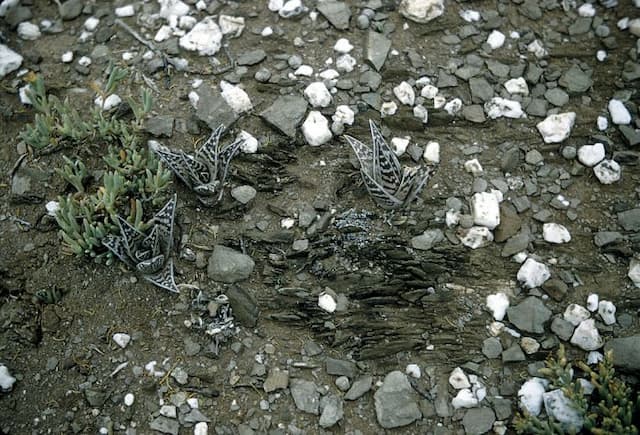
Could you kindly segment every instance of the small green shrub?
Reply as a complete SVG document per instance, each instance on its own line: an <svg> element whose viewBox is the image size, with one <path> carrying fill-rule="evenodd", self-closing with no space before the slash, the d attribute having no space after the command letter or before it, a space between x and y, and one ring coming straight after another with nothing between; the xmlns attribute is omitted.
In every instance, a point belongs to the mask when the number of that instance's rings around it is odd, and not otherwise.
<svg viewBox="0 0 640 435"><path fill-rule="evenodd" d="M574 367L567 359L564 348L561 344L556 357L550 356L545 363L545 368L540 370L540 374L548 380L551 388L560 388L564 394L570 401L572 406L583 418L582 433L589 433L597 435L613 434L626 435L637 435L639 430L640 408L640 392L636 392L617 376L613 364L613 355L611 351L606 353L603 361L599 363L594 370L581 360L574 366L583 372L594 387L594 391L590 394L586 394L579 383L574 378ZM560 423L548 417L546 419L524 413L515 415L514 426L517 432L521 434L557 434L576 433L565 429Z"/></svg>

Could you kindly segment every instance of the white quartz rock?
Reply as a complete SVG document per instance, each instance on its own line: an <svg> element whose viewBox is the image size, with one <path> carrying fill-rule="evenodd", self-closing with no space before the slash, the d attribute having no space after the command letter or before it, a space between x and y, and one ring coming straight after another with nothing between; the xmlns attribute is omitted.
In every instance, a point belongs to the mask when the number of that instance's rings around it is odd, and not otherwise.
<svg viewBox="0 0 640 435"><path fill-rule="evenodd" d="M349 106L345 105L340 105L336 107L335 115L332 115L332 120L337 123L344 125L353 125L355 115L353 111Z"/></svg>
<svg viewBox="0 0 640 435"><path fill-rule="evenodd" d="M611 99L608 104L608 108L611 118L611 119L614 124L623 125L630 124L631 120L631 116L628 110L623 103L619 100L615 99Z"/></svg>
<svg viewBox="0 0 640 435"><path fill-rule="evenodd" d="M250 111L253 107L250 99L247 93L243 89L238 86L234 85L222 80L220 83L221 95L234 112L234 113L239 114Z"/></svg>
<svg viewBox="0 0 640 435"><path fill-rule="evenodd" d="M402 104L410 106L414 105L415 99L415 93L413 88L408 82L404 81L397 86L393 88L393 92L396 97Z"/></svg>
<svg viewBox="0 0 640 435"><path fill-rule="evenodd" d="M39 27L35 24L28 22L23 22L18 25L17 30L18 35L21 39L26 40L35 40L39 38L41 34Z"/></svg>
<svg viewBox="0 0 640 435"><path fill-rule="evenodd" d="M571 240L571 236L567 228L562 225L555 223L545 223L543 226L543 236L544 240L550 243L559 244L566 243Z"/></svg>
<svg viewBox="0 0 640 435"><path fill-rule="evenodd" d="M537 124L537 128L542 136L545 143L560 143L569 137L572 128L575 122L576 116L575 112L567 112L565 113L550 115L544 120Z"/></svg>
<svg viewBox="0 0 640 435"><path fill-rule="evenodd" d="M395 137L391 139L390 144L393 151L397 156L400 156L405 153L410 141L410 137L399 138L401 137Z"/></svg>
<svg viewBox="0 0 640 435"><path fill-rule="evenodd" d="M575 407L570 399L566 397L561 389L556 389L543 394L543 398L546 414L562 424L562 427L567 430L572 431L569 433L577 433L582 427L584 421L582 415Z"/></svg>
<svg viewBox="0 0 640 435"><path fill-rule="evenodd" d="M11 375L8 369L5 365L0 364L0 391L5 392L11 391L15 382L16 382L16 378Z"/></svg>
<svg viewBox="0 0 640 435"><path fill-rule="evenodd" d="M402 0L399 7L399 12L405 17L413 21L420 23L426 23L442 15L445 7L444 0Z"/></svg>
<svg viewBox="0 0 640 435"><path fill-rule="evenodd" d="M214 17L208 16L198 23L186 34L180 38L179 43L182 48L191 51L196 51L203 56L212 56L216 54L221 47L222 35L220 28L216 22Z"/></svg>
<svg viewBox="0 0 640 435"><path fill-rule="evenodd" d="M495 294L488 295L486 299L486 304L487 308L491 311L493 316L495 320L499 321L503 320L510 303L508 298L505 293L500 292Z"/></svg>
<svg viewBox="0 0 640 435"><path fill-rule="evenodd" d="M323 310L329 313L333 313L337 307L337 302L331 294L324 292L319 295L318 300L318 306Z"/></svg>
<svg viewBox="0 0 640 435"><path fill-rule="evenodd" d="M333 48L337 52L343 54L349 53L354 47L353 46L349 41L349 40L345 38L341 38L336 41L336 42Z"/></svg>
<svg viewBox="0 0 640 435"><path fill-rule="evenodd" d="M588 296L586 305L587 309L591 312L595 312L598 308L599 302L599 298L598 294L593 293Z"/></svg>
<svg viewBox="0 0 640 435"><path fill-rule="evenodd" d="M123 333L114 333L112 337L113 341L120 347L125 349L131 340L131 336L129 334Z"/></svg>
<svg viewBox="0 0 640 435"><path fill-rule="evenodd" d="M468 377L464 371L460 367L456 367L451 373L449 377L449 383L454 389L458 390L467 388L471 388L471 384Z"/></svg>
<svg viewBox="0 0 640 435"><path fill-rule="evenodd" d="M332 136L331 130L329 128L329 123L322 113L315 111L310 111L302 126L302 131L308 143L313 146L319 146L331 140Z"/></svg>
<svg viewBox="0 0 640 435"><path fill-rule="evenodd" d="M470 202L475 225L484 226L490 229L496 228L500 223L500 213L499 198L494 193L482 192L475 194Z"/></svg>
<svg viewBox="0 0 640 435"><path fill-rule="evenodd" d="M619 164L614 160L603 160L597 165L593 169L596 176L601 183L606 185L615 183L620 180L621 176L621 168Z"/></svg>
<svg viewBox="0 0 640 435"><path fill-rule="evenodd" d="M578 326L582 322L590 317L590 312L584 307L580 305L576 304L570 304L565 310L563 314L563 318L574 326Z"/></svg>
<svg viewBox="0 0 640 435"><path fill-rule="evenodd" d="M472 249L476 249L487 246L494 240L493 234L487 227L483 226L474 226L467 229L460 229L458 236L460 240L463 245Z"/></svg>
<svg viewBox="0 0 640 435"><path fill-rule="evenodd" d="M541 378L536 378L534 377L525 382L521 387L518 392L519 403L520 409L534 416L539 415L541 411L543 402L543 397L548 381Z"/></svg>
<svg viewBox="0 0 640 435"><path fill-rule="evenodd" d="M111 94L105 98L103 102L103 96L98 96L94 101L95 105L101 108L102 110L107 111L119 105L122 101L120 97L116 94Z"/></svg>
<svg viewBox="0 0 640 435"><path fill-rule="evenodd" d="M579 161L584 165L588 167L592 167L597 164L605 158L605 149L603 143L596 143L592 145L587 145L581 146L578 150L577 156Z"/></svg>
<svg viewBox="0 0 640 435"><path fill-rule="evenodd" d="M598 303L598 313L606 325L613 325L616 321L616 307L611 301L603 300Z"/></svg>
<svg viewBox="0 0 640 435"><path fill-rule="evenodd" d="M484 104L484 109L488 117L492 119L496 119L501 117L512 118L522 118L526 117L521 105L520 102L499 97L495 97Z"/></svg>
<svg viewBox="0 0 640 435"><path fill-rule="evenodd" d="M421 376L421 370L418 364L412 363L411 363L406 366L405 373L409 376L414 377L412 378L419 379Z"/></svg>
<svg viewBox="0 0 640 435"><path fill-rule="evenodd" d="M628 275L627 275L637 288L640 288L640 260L636 259L637 258L632 258L630 261L629 269L628 271Z"/></svg>
<svg viewBox="0 0 640 435"><path fill-rule="evenodd" d="M550 278L551 275L548 267L544 264L537 261L532 258L527 258L527 259L520 268L517 274L517 280L522 283L525 288L532 288L539 287Z"/></svg>
<svg viewBox="0 0 640 435"><path fill-rule="evenodd" d="M514 78L507 81L504 85L506 90L511 94L529 95L529 90L526 82L523 77L517 77L519 78Z"/></svg>
<svg viewBox="0 0 640 435"><path fill-rule="evenodd" d="M232 16L223 14L219 16L218 23L220 30L224 36L231 37L239 37L242 33L245 27L245 21L244 17L238 16Z"/></svg>
<svg viewBox="0 0 640 435"><path fill-rule="evenodd" d="M452 405L454 409L467 408L472 408L478 405L478 400L470 389L466 388L458 391L457 395L452 400Z"/></svg>
<svg viewBox="0 0 640 435"><path fill-rule="evenodd" d="M326 86L323 82L315 82L310 84L306 87L304 91L304 95L313 107L326 107L331 104L332 98Z"/></svg>
<svg viewBox="0 0 640 435"><path fill-rule="evenodd" d="M570 342L584 350L589 351L597 350L603 346L604 342L599 333L598 329L596 328L594 319L587 319L582 321L575 330L571 338Z"/></svg>
<svg viewBox="0 0 640 435"><path fill-rule="evenodd" d="M487 39L487 44L492 48L490 49L494 50L503 46L506 39L505 35L501 32L497 30L493 30L489 35Z"/></svg>
<svg viewBox="0 0 640 435"><path fill-rule="evenodd" d="M425 149L423 154L423 158L427 163L438 164L440 161L440 143L433 141L431 141L426 144Z"/></svg>

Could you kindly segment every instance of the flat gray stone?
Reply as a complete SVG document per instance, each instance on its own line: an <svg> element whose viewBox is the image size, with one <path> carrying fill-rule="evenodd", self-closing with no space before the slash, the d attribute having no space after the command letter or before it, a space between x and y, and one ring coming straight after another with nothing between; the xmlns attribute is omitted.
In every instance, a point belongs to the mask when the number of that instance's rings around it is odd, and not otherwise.
<svg viewBox="0 0 640 435"><path fill-rule="evenodd" d="M619 225L623 227L624 230L629 231L640 231L640 208L635 208L618 213L618 217L617 215Z"/></svg>
<svg viewBox="0 0 640 435"><path fill-rule="evenodd" d="M516 362L523 361L526 359L525 355L520 346L515 342L513 345L506 349L502 353L502 361L506 363L509 362Z"/></svg>
<svg viewBox="0 0 640 435"><path fill-rule="evenodd" d="M248 66L255 65L263 61L267 56L266 52L262 49L257 49L253 50L250 50L243 53L236 59L236 63L241 66Z"/></svg>
<svg viewBox="0 0 640 435"><path fill-rule="evenodd" d="M544 324L548 321L551 316L552 312L545 306L541 300L533 296L529 296L520 304L507 308L507 314L509 321L522 331L538 334L544 333Z"/></svg>
<svg viewBox="0 0 640 435"><path fill-rule="evenodd" d="M586 92L592 86L593 82L590 74L585 73L579 66L574 65L562 75L558 81L559 85L565 88L569 94L577 94Z"/></svg>
<svg viewBox="0 0 640 435"><path fill-rule="evenodd" d="M230 193L233 198L242 204L247 204L255 197L257 192L256 189L251 186L247 185L241 185L243 186L238 186L232 189Z"/></svg>
<svg viewBox="0 0 640 435"><path fill-rule="evenodd" d="M481 407L479 408L473 408L468 410L465 414L462 421L466 435L479 435L487 433L491 430L496 419L494 412L491 408L485 407Z"/></svg>
<svg viewBox="0 0 640 435"><path fill-rule="evenodd" d="M487 358L492 359L498 358L503 352L503 348L501 343L499 339L495 337L489 337L484 340L482 347L482 352Z"/></svg>
<svg viewBox="0 0 640 435"><path fill-rule="evenodd" d="M59 5L59 11L60 15L63 20L70 20L74 19L80 15L84 6L84 2L81 0L69 0Z"/></svg>
<svg viewBox="0 0 640 435"><path fill-rule="evenodd" d="M388 429L404 426L410 424L416 420L421 418L422 414L417 403L417 395L411 386L405 374L399 371L393 371L386 376L381 387L376 392L374 395L376 414L378 422L383 428Z"/></svg>
<svg viewBox="0 0 640 435"><path fill-rule="evenodd" d="M222 245L216 245L209 260L207 271L209 277L216 281L228 283L233 283L247 279L251 274L255 266L254 262L249 256Z"/></svg>
<svg viewBox="0 0 640 435"><path fill-rule="evenodd" d="M640 334L627 337L619 338L615 338L606 343L604 349L606 351L612 350L614 363L615 366L625 370L636 371L640 370Z"/></svg>
<svg viewBox="0 0 640 435"><path fill-rule="evenodd" d="M426 230L423 234L413 237L410 242L412 248L420 250L429 250L444 239L444 233L439 229L435 229L433 230Z"/></svg>
<svg viewBox="0 0 640 435"><path fill-rule="evenodd" d="M331 23L331 25L340 30L348 30L351 13L348 6L345 2L329 1L318 3L317 8L320 13Z"/></svg>
<svg viewBox="0 0 640 435"><path fill-rule="evenodd" d="M276 367L270 369L268 375L263 384L263 388L266 393L270 393L274 391L287 388L289 383L289 372L286 370L282 370Z"/></svg>
<svg viewBox="0 0 640 435"><path fill-rule="evenodd" d="M575 326L571 323L561 317L555 317L552 321L550 327L551 331L559 338L564 341L569 341L574 332Z"/></svg>
<svg viewBox="0 0 640 435"><path fill-rule="evenodd" d="M584 34L590 31L593 19L590 17L576 17L573 21L568 27L568 31L571 36L580 35Z"/></svg>
<svg viewBox="0 0 640 435"><path fill-rule="evenodd" d="M627 142L629 146L635 146L640 144L640 129L635 129L630 126L626 125L619 125L618 128Z"/></svg>
<svg viewBox="0 0 640 435"><path fill-rule="evenodd" d="M145 123L145 130L154 136L159 137L171 137L173 132L174 121L174 117L170 115L159 115L148 119Z"/></svg>
<svg viewBox="0 0 640 435"><path fill-rule="evenodd" d="M278 97L270 107L263 111L260 115L266 122L290 138L295 138L296 134L296 129L302 121L307 109L307 101L301 96L288 95Z"/></svg>
<svg viewBox="0 0 640 435"><path fill-rule="evenodd" d="M488 59L486 62L487 67L492 74L499 78L505 78L509 76L509 72L510 70L509 66L502 63L496 60Z"/></svg>
<svg viewBox="0 0 640 435"><path fill-rule="evenodd" d="M508 239L503 248L501 255L504 257L508 257L516 254L525 250L526 250L530 240L528 232L521 232Z"/></svg>
<svg viewBox="0 0 640 435"><path fill-rule="evenodd" d="M196 108L196 114L197 118L207 124L212 131L216 129L220 125L224 125L227 129L237 121L238 117L227 103L218 90L209 86L202 86L196 91L199 97Z"/></svg>
<svg viewBox="0 0 640 435"><path fill-rule="evenodd" d="M338 396L331 393L321 398L320 403L321 415L319 421L320 426L324 428L328 428L334 425L344 417L343 404L343 400Z"/></svg>
<svg viewBox="0 0 640 435"><path fill-rule="evenodd" d="M483 123L486 119L484 110L482 105L477 104L472 105L464 106L462 112L463 117L468 121L476 123Z"/></svg>
<svg viewBox="0 0 640 435"><path fill-rule="evenodd" d="M458 84L457 78L454 75L450 74L443 70L439 70L438 80L436 85L438 88L453 87L457 86Z"/></svg>
<svg viewBox="0 0 640 435"><path fill-rule="evenodd" d="M301 379L292 379L290 382L290 390L296 406L301 411L317 415L318 415L319 409L320 397L316 386L313 382Z"/></svg>
<svg viewBox="0 0 640 435"><path fill-rule="evenodd" d="M561 107L569 102L569 96L566 92L559 88L553 88L546 91L544 95L547 101L555 106Z"/></svg>
<svg viewBox="0 0 640 435"><path fill-rule="evenodd" d="M371 375L366 375L359 378L354 381L351 387L344 396L345 400L356 400L361 397L365 394L371 389L373 383L373 379Z"/></svg>
<svg viewBox="0 0 640 435"><path fill-rule="evenodd" d="M357 372L357 368L354 362L345 360L341 360L327 357L325 361L327 373L331 375L343 376L347 376L351 379L355 378Z"/></svg>
<svg viewBox="0 0 640 435"><path fill-rule="evenodd" d="M538 0L527 0L519 7L519 12L526 17L533 20L539 20L542 16L542 11L538 5Z"/></svg>
<svg viewBox="0 0 640 435"><path fill-rule="evenodd" d="M178 421L164 416L157 416L149 425L150 429L166 434L177 435L179 434L180 425Z"/></svg>
<svg viewBox="0 0 640 435"><path fill-rule="evenodd" d="M234 318L242 325L248 327L254 327L257 323L260 311L257 301L247 288L243 286L234 285L227 289L225 293L229 300L230 305L233 311Z"/></svg>
<svg viewBox="0 0 640 435"><path fill-rule="evenodd" d="M11 72L19 68L23 61L23 57L5 45L0 44L0 79Z"/></svg>
<svg viewBox="0 0 640 435"><path fill-rule="evenodd" d="M13 7L8 10L4 18L7 24L14 30L20 23L30 20L32 17L32 13L30 8L24 6L18 5Z"/></svg>
<svg viewBox="0 0 640 435"><path fill-rule="evenodd" d="M598 231L594 236L594 244L599 247L603 247L616 242L622 241L624 237L621 233L614 231Z"/></svg>
<svg viewBox="0 0 640 435"><path fill-rule="evenodd" d="M540 117L546 117L547 113L547 101L543 99L539 98L533 98L530 103L526 106L525 110L528 115Z"/></svg>
<svg viewBox="0 0 640 435"><path fill-rule="evenodd" d="M391 40L390 40L382 34L374 31L369 31L368 33L366 49L366 59L377 71L381 70L386 60L389 51L391 47Z"/></svg>

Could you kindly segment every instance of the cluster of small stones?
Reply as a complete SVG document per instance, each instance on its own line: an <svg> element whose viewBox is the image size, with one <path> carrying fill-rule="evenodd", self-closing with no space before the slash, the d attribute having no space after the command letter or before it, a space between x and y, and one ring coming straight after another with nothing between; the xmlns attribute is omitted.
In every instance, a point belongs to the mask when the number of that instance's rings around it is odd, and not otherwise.
<svg viewBox="0 0 640 435"><path fill-rule="evenodd" d="M536 378L541 362L528 364L531 379L521 386L510 378L512 365L566 342L587 352L589 363L602 359L601 348L614 348L618 366L639 370L640 335L604 340L634 325L632 314L617 314L615 305L594 293L582 304L570 304L555 314L547 305L564 303L570 288L582 285L579 276L565 269L553 270L562 259L552 248L572 243L572 231L580 230L580 199L569 196L566 189L593 174L596 190L621 181L625 166L638 163L640 136L636 89L640 77L639 42L629 45L626 40L640 36L640 18L614 18L617 2L584 3L559 14L560 2L526 1L479 11L461 7L459 16L442 0L403 0L397 10L403 17L401 30L381 0L355 7L345 2L321 2L313 9L299 0L261 1L274 17L270 26L232 13L216 1L123 3L116 9L75 0L61 3L57 16L36 21L28 2L5 0L0 3L0 14L22 41L34 41L73 29L77 44L59 56L76 73L87 77L114 55L108 45L115 38L128 37L117 21L143 26L135 30L167 55L173 68L186 73L194 61L184 57L187 50L224 64L220 51L225 39L242 37L246 31L261 38L290 37L292 54L271 54L258 47L234 55L235 68L224 73L217 86L192 73L192 89L187 96L198 118L211 126L230 125L257 106L264 122L292 140L301 134L310 146L322 146L344 132L359 114L370 109L391 120L405 111L422 127L428 128L433 118L484 125L503 117L536 128L529 139L538 145L526 148L506 142L499 146L500 162L483 161L484 144L465 144L462 158L454 163L474 177L469 201L451 196L435 215L447 228L429 229L409 242L414 249L427 250L444 243L460 243L472 250L500 242L503 256L520 264L511 289L490 295L485 303L492 316L481 357L445 373L435 366L412 363L377 377L367 373L366 364L329 357L315 341L306 341L300 354L283 362L284 350L248 331L231 345L233 356L226 369L205 368L159 355L157 361L135 361L136 332L113 334L113 379L124 382L107 395L94 375L78 387L94 412L101 434L117 429L129 434L148 430L176 434L189 427L195 435L236 430L243 435L270 430L303 434L311 428L345 425L345 408L353 407L355 414L373 408L380 428L394 428L411 424L430 429L444 422L443 433L461 424L466 434L505 433L515 405L534 414L565 415L547 403L558 402L557 394ZM443 13L458 26L437 35L453 54L446 65L435 67L414 47L396 47L397 33L417 31L434 24ZM256 263L247 255L218 244L209 259L196 258L212 280L225 284L246 280L253 272ZM640 230L640 208L619 209L615 220L592 235L596 249L623 245ZM622 43L629 46L623 69L613 77L620 90L603 100L591 98L595 83L593 62L604 62ZM336 36L331 57L321 60L311 55L314 30L297 37L286 33L293 20L316 30L353 31L364 44ZM24 48L24 56L0 43L0 79L17 72L12 82L18 89L27 67L37 69L38 60L28 57L28 42L15 42ZM235 392L244 384L262 389L264 394L256 407L241 393L228 409L204 412L216 408L216 391L208 390L206 384L223 378ZM134 45L118 59L151 75L165 68L166 60L141 45ZM423 145L412 144L409 136L390 140L398 154L409 153L414 160L440 161L440 146L436 140ZM151 414L148 422L129 418L139 402L134 385L157 380L161 399L143 405ZM189 123L169 113L150 118L146 130L158 137L171 137L176 127L189 131ZM593 37L601 48L561 68L551 57ZM282 87L282 95L259 106L242 86L250 81ZM382 79L385 67L405 56L409 61L411 78L391 83ZM521 23L541 23L548 14L555 14L542 39L525 24L519 30L508 22L512 7ZM640 262L623 251L630 281L640 288ZM27 196L34 185L27 174L13 178L12 192ZM579 144L570 139L576 125L592 125L598 132ZM0 388L10 391L16 380L4 365L0 366ZM187 337L184 352L187 359L207 350ZM257 193L244 188L231 193L236 200L247 204ZM503 362L502 381L493 386L493 359ZM74 365L72 361L47 360L47 372ZM579 119L577 106L590 106L597 115L592 119ZM118 416L100 412L108 400L122 407ZM292 402L302 414L292 423L283 417ZM544 154L544 144L556 144L563 161ZM78 433L84 429L71 412L69 429ZM227 413L243 415L237 424L218 419ZM334 303L325 296L318 302L329 313ZM316 374L334 381L331 386L315 380ZM282 220L283 228L296 226L295 218ZM245 152L255 152L260 145L253 139ZM523 166L530 176L510 175ZM603 253L604 260L616 264L613 254ZM547 247L546 255L535 253L537 245ZM239 362L251 354L251 366ZM509 65L496 59L513 57ZM120 99L110 95L110 105Z"/></svg>

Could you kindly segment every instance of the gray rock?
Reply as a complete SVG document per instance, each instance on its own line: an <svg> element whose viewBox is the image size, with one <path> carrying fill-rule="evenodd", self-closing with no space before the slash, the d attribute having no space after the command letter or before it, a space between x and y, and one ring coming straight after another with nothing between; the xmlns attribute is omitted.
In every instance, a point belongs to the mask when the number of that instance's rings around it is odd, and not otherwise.
<svg viewBox="0 0 640 435"><path fill-rule="evenodd" d="M509 72L510 70L509 66L502 63L496 60L488 59L486 62L487 67L492 74L499 78L505 78L509 76Z"/></svg>
<svg viewBox="0 0 640 435"><path fill-rule="evenodd" d="M439 70L438 80L436 85L438 88L455 87L458 85L457 79L454 75L450 74L443 70Z"/></svg>
<svg viewBox="0 0 640 435"><path fill-rule="evenodd" d="M513 345L506 349L502 353L502 361L506 363L509 362L515 362L524 361L526 358L520 346L515 342Z"/></svg>
<svg viewBox="0 0 640 435"><path fill-rule="evenodd" d="M228 283L232 283L244 280L248 278L252 272L255 266L254 261L248 256L232 249L221 245L216 245L209 260L207 271L209 277L216 281Z"/></svg>
<svg viewBox="0 0 640 435"><path fill-rule="evenodd" d="M503 348L501 343L499 339L495 337L489 337L484 340L482 347L482 352L487 358L492 359L498 358L503 352Z"/></svg>
<svg viewBox="0 0 640 435"><path fill-rule="evenodd" d="M405 374L399 371L393 371L386 376L381 387L376 392L374 395L376 414L378 422L383 428L387 429L405 426L422 417L422 415L417 403L417 395L411 386Z"/></svg>
<svg viewBox="0 0 640 435"><path fill-rule="evenodd" d="M389 51L391 47L391 40L379 33L374 31L369 31L368 33L366 49L366 59L377 71L381 70L386 60Z"/></svg>
<svg viewBox="0 0 640 435"><path fill-rule="evenodd" d="M320 426L324 428L328 428L334 425L344 417L343 406L343 400L338 396L334 394L329 394L321 398L320 403L321 415L319 421Z"/></svg>
<svg viewBox="0 0 640 435"><path fill-rule="evenodd" d="M295 138L296 133L296 129L302 120L307 110L307 101L301 96L288 95L278 97L271 106L259 115L269 124L290 138Z"/></svg>
<svg viewBox="0 0 640 435"><path fill-rule="evenodd" d="M333 375L342 376L346 376L352 379L356 376L357 372L357 368L354 362L345 360L341 360L327 357L325 362L326 366L326 370L328 374Z"/></svg>
<svg viewBox="0 0 640 435"><path fill-rule="evenodd" d="M432 230L426 230L423 234L413 237L410 242L411 246L415 249L422 250L429 250L444 239L444 233L439 229Z"/></svg>
<svg viewBox="0 0 640 435"><path fill-rule="evenodd" d="M562 301L564 298L568 290L567 284L563 281L559 279L555 278L551 278L545 282L542 286L543 290L556 301Z"/></svg>
<svg viewBox="0 0 640 435"><path fill-rule="evenodd" d="M19 24L32 18L32 13L29 7L22 6L19 5L9 9L4 17L7 24L12 28L16 28Z"/></svg>
<svg viewBox="0 0 640 435"><path fill-rule="evenodd" d="M528 83L534 84L538 82L544 71L542 68L537 65L533 63L529 63L526 70L525 79Z"/></svg>
<svg viewBox="0 0 640 435"><path fill-rule="evenodd" d="M268 375L263 384L263 388L267 394L277 390L287 388L289 383L289 372L286 370L281 370L275 366L274 368L270 369Z"/></svg>
<svg viewBox="0 0 640 435"><path fill-rule="evenodd" d="M569 100L569 96L566 92L559 88L553 88L546 91L544 95L545 99L550 103L554 105L559 107L567 104Z"/></svg>
<svg viewBox="0 0 640 435"><path fill-rule="evenodd" d="M255 197L257 192L256 189L251 186L247 185L242 185L244 186L239 186L232 189L230 193L233 198L242 204L247 204Z"/></svg>
<svg viewBox="0 0 640 435"><path fill-rule="evenodd" d="M533 98L530 103L526 106L525 110L528 115L541 117L545 117L547 113L547 101L539 98Z"/></svg>
<svg viewBox="0 0 640 435"><path fill-rule="evenodd" d="M525 251L530 241L529 232L522 231L512 237L508 239L503 248L501 254L504 257L508 257L514 255L519 252Z"/></svg>
<svg viewBox="0 0 640 435"><path fill-rule="evenodd" d="M558 81L559 85L564 87L571 94L577 94L586 92L593 84L590 74L585 73L579 66L574 65L562 75Z"/></svg>
<svg viewBox="0 0 640 435"><path fill-rule="evenodd" d="M382 76L374 70L368 70L361 74L358 80L360 84L368 86L372 90L377 90L382 82Z"/></svg>
<svg viewBox="0 0 640 435"><path fill-rule="evenodd" d="M196 91L199 97L196 109L196 117L207 124L211 130L215 130L221 124L228 128L235 123L238 117L224 99L219 91L215 88L203 85Z"/></svg>
<svg viewBox="0 0 640 435"><path fill-rule="evenodd" d="M538 0L527 0L519 7L519 12L526 17L536 21L542 17L542 11L538 5Z"/></svg>
<svg viewBox="0 0 640 435"><path fill-rule="evenodd" d="M96 390L89 388L84 391L85 398L89 404L93 407L99 408L103 406L108 396L106 393Z"/></svg>
<svg viewBox="0 0 640 435"><path fill-rule="evenodd" d="M571 36L580 35L587 33L591 29L592 19L591 17L578 17L568 26L568 31Z"/></svg>
<svg viewBox="0 0 640 435"><path fill-rule="evenodd" d="M561 340L565 341L569 341L574 332L575 326L571 323L561 317L555 317L552 321L550 327L551 331L558 336Z"/></svg>
<svg viewBox="0 0 640 435"><path fill-rule="evenodd" d="M640 64L629 60L624 64L624 70L623 68L622 76L624 80L629 82L634 81L640 78Z"/></svg>
<svg viewBox="0 0 640 435"><path fill-rule="evenodd" d="M290 383L290 390L296 406L301 411L313 414L318 415L319 411L319 394L316 386L313 382L301 379L292 379Z"/></svg>
<svg viewBox="0 0 640 435"><path fill-rule="evenodd" d="M494 412L491 408L485 407L481 407L479 408L473 408L468 410L465 414L462 421L466 435L480 435L488 432L491 430L496 419Z"/></svg>
<svg viewBox="0 0 640 435"><path fill-rule="evenodd" d="M233 315L240 324L247 327L254 327L257 323L260 310L257 301L249 291L248 289L240 286L231 286L225 293L229 300L230 305L233 311Z"/></svg>
<svg viewBox="0 0 640 435"><path fill-rule="evenodd" d="M50 177L48 173L28 166L27 159L25 159L14 173L11 180L11 200L15 202L34 203L41 202L46 196L46 184Z"/></svg>
<svg viewBox="0 0 640 435"><path fill-rule="evenodd" d="M145 130L154 136L159 137L171 137L173 132L174 121L174 117L170 115L160 115L148 119L145 123Z"/></svg>
<svg viewBox="0 0 640 435"><path fill-rule="evenodd" d="M318 11L336 28L340 30L348 30L351 13L348 6L345 2L329 1L318 3L317 7Z"/></svg>
<svg viewBox="0 0 640 435"><path fill-rule="evenodd" d="M507 310L507 314L509 321L522 331L539 334L544 333L544 325L549 319L552 313L543 303L540 299L530 296L519 304L508 308Z"/></svg>
<svg viewBox="0 0 640 435"><path fill-rule="evenodd" d="M371 375L366 375L359 378L354 381L352 386L347 392L344 397L345 400L356 400L368 392L372 388L373 379Z"/></svg>
<svg viewBox="0 0 640 435"><path fill-rule="evenodd" d="M202 346L198 343L194 341L189 337L184 338L184 351L187 356L193 356L197 355L200 351Z"/></svg>
<svg viewBox="0 0 640 435"><path fill-rule="evenodd" d="M84 2L81 0L69 0L59 5L59 11L60 15L63 20L70 20L74 19L80 15L84 6Z"/></svg>
<svg viewBox="0 0 640 435"><path fill-rule="evenodd" d="M262 49L257 49L253 50L250 50L243 53L236 59L237 65L242 66L248 66L255 65L263 61L267 57L266 52Z"/></svg>
<svg viewBox="0 0 640 435"><path fill-rule="evenodd" d="M483 123L486 119L483 107L477 103L472 105L464 106L462 112L463 117L467 120L471 122L478 123Z"/></svg>
<svg viewBox="0 0 640 435"><path fill-rule="evenodd" d="M178 435L179 433L180 425L178 421L164 416L157 416L149 425L150 429L163 433L167 434Z"/></svg>
<svg viewBox="0 0 640 435"><path fill-rule="evenodd" d="M508 399L499 397L493 397L491 400L492 406L498 420L505 420L511 416L512 412L512 401Z"/></svg>
<svg viewBox="0 0 640 435"><path fill-rule="evenodd" d="M191 424L201 422L210 422L211 420L206 416L197 408L192 408L188 413L184 415L183 420L184 418L184 423Z"/></svg>
<svg viewBox="0 0 640 435"><path fill-rule="evenodd" d="M606 343L604 349L606 351L612 350L614 363L615 366L625 370L636 371L640 370L640 334L627 337L619 338L615 338Z"/></svg>
<svg viewBox="0 0 640 435"><path fill-rule="evenodd" d="M627 125L619 125L618 127L630 147L631 146L635 146L640 144L640 129L635 129Z"/></svg>
<svg viewBox="0 0 640 435"><path fill-rule="evenodd" d="M269 81L271 77L271 73L267 68L263 67L261 67L254 75L255 80L261 83L265 83Z"/></svg>
<svg viewBox="0 0 640 435"><path fill-rule="evenodd" d="M544 159L542 155L538 150L535 149L528 151L525 156L525 159L526 163L533 165L537 165L543 163Z"/></svg>
<svg viewBox="0 0 640 435"><path fill-rule="evenodd" d="M350 389L351 386L349 378L346 376L339 376L335 381L335 383L338 389L345 392Z"/></svg>
<svg viewBox="0 0 640 435"><path fill-rule="evenodd" d="M632 209L618 213L617 217L619 225L623 227L624 230L629 231L640 231L640 208Z"/></svg>
<svg viewBox="0 0 640 435"><path fill-rule="evenodd" d="M607 245L618 242L623 240L623 236L621 233L613 231L598 231L594 236L594 244L599 247L607 246Z"/></svg>

